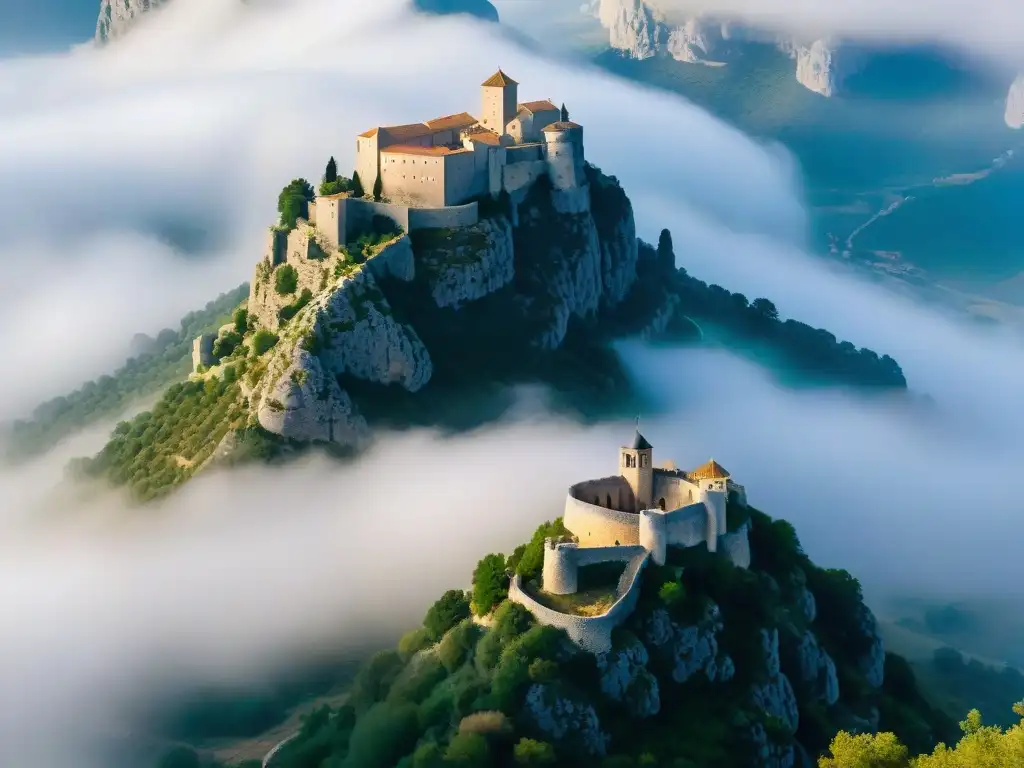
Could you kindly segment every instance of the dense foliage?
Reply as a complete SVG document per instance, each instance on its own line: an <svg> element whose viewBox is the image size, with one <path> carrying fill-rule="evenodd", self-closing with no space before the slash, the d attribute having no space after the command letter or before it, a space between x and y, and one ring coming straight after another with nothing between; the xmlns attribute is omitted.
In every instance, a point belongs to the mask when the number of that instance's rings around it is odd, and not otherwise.
<svg viewBox="0 0 1024 768"><path fill-rule="evenodd" d="M814 755L823 753L844 724L873 705L882 709L882 726L916 741L924 728L925 749L932 749L941 736L931 725L932 711L918 698L912 671L890 658L894 681L880 689L869 689L858 667L863 641L847 632L863 607L856 582L846 572L819 570L804 556L792 526L751 509L754 546L763 549L752 570L743 570L703 548L671 549L667 566L649 565L643 575L641 598L634 615L613 636L613 649L623 649L638 644L654 611L665 611L680 625L699 624L712 602L719 608L725 626L717 643L735 661L736 675L727 682L710 682L700 675L677 684L653 645L647 666L660 685L661 709L638 718L628 697L616 702L605 695L597 659L573 645L563 631L538 624L524 607L506 600L499 602L480 627L469 615L470 605L463 591L450 590L428 610L422 626L405 635L396 649L377 652L358 673L347 703L336 709L322 708L306 718L299 736L283 748L273 768L445 768L449 766L590 766L632 768L637 766L724 767L750 765L755 751L747 735L758 722L782 744L792 737L750 703L749 690L766 672L758 632L763 627L809 626L794 602L795 592L807 583L823 603L835 599L837 607L824 610L814 624L815 635L837 663L843 693L835 706L826 709L796 681L801 726L795 737ZM592 710L609 739L606 756L591 757L578 731L553 732L537 721L534 706L557 696L579 711ZM500 578L517 569L533 571L531 546L549 535L569 535L559 521L544 524L503 566L500 554L483 557L474 573L474 608L489 601Z"/></svg>
<svg viewBox="0 0 1024 768"><path fill-rule="evenodd" d="M960 724L963 736L952 748L942 743L929 753L911 757L909 748L901 743L895 734L888 732L855 735L845 732L838 733L830 745L830 754L820 759L819 768L1007 768L1024 765L1024 702L1018 702L1012 709L1022 720L1005 730L997 726L985 726L977 709L971 710Z"/></svg>
<svg viewBox="0 0 1024 768"><path fill-rule="evenodd" d="M113 417L136 402L185 377L191 369L191 351L193 339L202 333L214 332L232 319L231 312L248 296L248 284L243 284L208 303L202 310L189 313L182 319L178 330L164 329L153 339L143 339L145 349L130 359L111 375L106 375L88 383L71 394L47 401L36 408L29 419L13 423L9 435L8 458L15 460L32 456L48 449L65 437L106 417Z"/></svg>
<svg viewBox="0 0 1024 768"><path fill-rule="evenodd" d="M72 465L73 472L83 478L101 478L117 486L126 486L135 500L146 501L164 494L190 477L212 454L229 430L240 425L246 413L241 401L238 384L214 377L204 380L179 383L170 387L154 408L116 426L108 443L93 459L77 459Z"/></svg>
<svg viewBox="0 0 1024 768"><path fill-rule="evenodd" d="M506 571L506 558L501 554L489 554L479 562L473 574L473 593L472 604L473 612L479 616L486 615L503 600L508 590L509 582Z"/></svg>
<svg viewBox="0 0 1024 768"><path fill-rule="evenodd" d="M315 196L313 187L306 179L295 179L285 186L279 195L278 204L278 210L280 217L280 226L288 231L294 229L299 218L307 219L309 215L309 204Z"/></svg>

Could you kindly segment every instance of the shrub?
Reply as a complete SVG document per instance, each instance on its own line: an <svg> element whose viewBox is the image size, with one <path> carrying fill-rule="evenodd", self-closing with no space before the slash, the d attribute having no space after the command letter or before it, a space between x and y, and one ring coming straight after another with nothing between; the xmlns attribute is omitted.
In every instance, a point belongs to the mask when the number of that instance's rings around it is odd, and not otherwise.
<svg viewBox="0 0 1024 768"><path fill-rule="evenodd" d="M228 331L217 338L213 345L212 352L214 356L219 359L230 356L242 341L242 336L236 331Z"/></svg>
<svg viewBox="0 0 1024 768"><path fill-rule="evenodd" d="M539 683L549 682L557 678L559 674L559 666L555 661L544 659L535 659L530 664L528 668L528 673L531 681Z"/></svg>
<svg viewBox="0 0 1024 768"><path fill-rule="evenodd" d="M421 628L407 632L400 640L398 644L398 651L402 658L407 661L414 655L425 648L429 647L432 643L429 634L425 628Z"/></svg>
<svg viewBox="0 0 1024 768"><path fill-rule="evenodd" d="M513 727L507 716L499 711L483 711L468 715L459 722L458 733L477 733L487 736L507 736L512 733Z"/></svg>
<svg viewBox="0 0 1024 768"><path fill-rule="evenodd" d="M682 584L676 581L670 581L663 584L658 593L660 599L668 606L672 606L684 601L686 594L685 589Z"/></svg>
<svg viewBox="0 0 1024 768"><path fill-rule="evenodd" d="M488 554L478 564L473 574L473 596L472 605L474 613L479 616L485 615L504 600L508 590L508 580L505 568L505 557L501 554Z"/></svg>
<svg viewBox="0 0 1024 768"><path fill-rule="evenodd" d="M342 765L348 768L392 768L399 759L410 751L417 740L418 732L415 706L407 704L380 703L375 705L362 717L358 719L350 737L348 756Z"/></svg>
<svg viewBox="0 0 1024 768"><path fill-rule="evenodd" d="M504 648L513 640L531 628L535 624L532 616L522 605L506 600L495 610L491 627L476 645L476 661L483 670L493 669L498 662Z"/></svg>
<svg viewBox="0 0 1024 768"><path fill-rule="evenodd" d="M477 733L463 733L459 732L451 741L445 754L445 763L466 768L486 768L491 765L490 756L490 749L485 737Z"/></svg>
<svg viewBox="0 0 1024 768"><path fill-rule="evenodd" d="M549 537L556 538L567 536L569 533L560 517L552 522L545 523L538 527L530 541L525 547L517 560L513 565L515 572L527 580L535 579L540 577L543 565L543 552L545 539Z"/></svg>
<svg viewBox="0 0 1024 768"><path fill-rule="evenodd" d="M392 650L385 650L377 653L359 669L354 679L350 696L350 701L355 708L359 710L365 709L374 703L383 700L390 690L391 686L403 669L403 663L398 653Z"/></svg>
<svg viewBox="0 0 1024 768"><path fill-rule="evenodd" d="M278 294L283 295L289 295L296 291L298 283L298 274L296 269L292 266L287 264L279 265L275 272L275 289Z"/></svg>
<svg viewBox="0 0 1024 768"><path fill-rule="evenodd" d="M279 339L277 335L270 331L265 329L260 329L254 336L252 342L252 352L257 357L261 356L276 345Z"/></svg>
<svg viewBox="0 0 1024 768"><path fill-rule="evenodd" d="M278 313L279 318L282 323L286 322L292 318L312 300L312 292L307 288L303 289L298 298L290 304L280 309Z"/></svg>
<svg viewBox="0 0 1024 768"><path fill-rule="evenodd" d="M433 642L439 641L447 631L464 619L468 618L470 614L469 603L463 590L449 590L431 606L424 619L424 626Z"/></svg>
<svg viewBox="0 0 1024 768"><path fill-rule="evenodd" d="M243 334L248 330L248 310L244 307L239 307L234 313L232 317L236 333Z"/></svg>
<svg viewBox="0 0 1024 768"><path fill-rule="evenodd" d="M401 700L416 704L420 703L429 695L433 688L447 676L446 671L439 658L433 654L419 655L401 671L392 684L388 692L388 700Z"/></svg>
<svg viewBox="0 0 1024 768"><path fill-rule="evenodd" d="M521 738L514 747L513 754L516 765L526 768L532 768L538 766L548 766L556 764L556 756L554 748L551 744L527 738Z"/></svg>
<svg viewBox="0 0 1024 768"><path fill-rule="evenodd" d="M528 660L521 655L504 653L494 672L491 682L491 690L492 704L503 711L510 712L516 711L530 682Z"/></svg>
<svg viewBox="0 0 1024 768"><path fill-rule="evenodd" d="M314 189L305 179L295 179L286 186L279 195L278 206L281 226L285 229L290 230L295 228L298 218L308 218L308 203L314 199Z"/></svg>
<svg viewBox="0 0 1024 768"><path fill-rule="evenodd" d="M436 741L428 741L419 745L412 756L412 768L440 768L443 762L443 751Z"/></svg>
<svg viewBox="0 0 1024 768"><path fill-rule="evenodd" d="M350 191L352 188L352 181L341 177L331 181L325 181L320 184L318 192L322 196L328 196Z"/></svg>
<svg viewBox="0 0 1024 768"><path fill-rule="evenodd" d="M443 666L451 673L458 668L466 658L469 652L474 646L480 633L480 628L470 619L465 619L447 632L439 643L438 650L438 655Z"/></svg>

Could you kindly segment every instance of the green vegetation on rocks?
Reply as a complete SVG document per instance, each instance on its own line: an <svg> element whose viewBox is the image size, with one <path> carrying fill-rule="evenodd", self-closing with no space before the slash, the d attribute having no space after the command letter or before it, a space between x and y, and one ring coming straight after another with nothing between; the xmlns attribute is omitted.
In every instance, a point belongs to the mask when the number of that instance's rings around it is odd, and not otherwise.
<svg viewBox="0 0 1024 768"><path fill-rule="evenodd" d="M6 450L8 460L22 460L46 451L62 439L104 418L114 417L139 400L152 395L186 376L192 369L191 355L193 339L202 333L211 333L232 319L232 311L248 296L249 284L244 284L219 296L199 311L188 313L181 321L178 330L164 329L153 339L143 337L142 349L111 375L102 376L68 395L52 399L38 406L29 419L15 422L10 428Z"/></svg>

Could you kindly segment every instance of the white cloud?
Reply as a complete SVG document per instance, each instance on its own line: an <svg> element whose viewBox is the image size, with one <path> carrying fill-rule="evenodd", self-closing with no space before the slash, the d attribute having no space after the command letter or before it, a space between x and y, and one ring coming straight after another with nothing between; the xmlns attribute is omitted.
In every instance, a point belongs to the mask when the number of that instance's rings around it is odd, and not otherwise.
<svg viewBox="0 0 1024 768"><path fill-rule="evenodd" d="M938 43L963 49L980 56L997 59L1018 66L1024 66L1021 43L1024 26L1024 7L1009 0L944 0L938 3L927 0L830 0L824 3L817 0L650 0L649 4L668 13L671 19L704 14L745 21L767 29L816 37L835 35L898 43Z"/></svg>
<svg viewBox="0 0 1024 768"><path fill-rule="evenodd" d="M107 51L0 63L0 95L7 111L0 127L0 262L9 278L0 287L1 355L16 372L0 378L0 416L104 367L135 330L154 330L250 274L280 185L297 174L316 178L328 154L350 168L354 134L375 123L405 122L476 107L477 83L499 64L522 82L522 95L563 101L586 127L588 157L622 180L635 205L640 233L652 240L663 225L672 228L680 262L699 277L778 302L781 311L898 358L915 388L937 398L934 410L915 410L833 394L781 392L749 366L718 354L624 349L638 380L660 397L668 413L644 424L660 456L693 465L713 454L746 484L754 502L795 522L813 558L850 569L876 586L884 565L891 586L995 590L1015 580L1010 519L1024 414L1018 395L1024 360L1019 344L994 332L973 329L823 266L800 251L805 222L796 170L782 149L761 147L677 98L634 88L600 73L539 59L507 42L496 29L457 18L412 23L394 3L308 2L251 8L178 0L171 11ZM291 467L201 478L160 509L141 515L104 496L84 510L46 497L65 454L0 479L0 611L16 630L0 634L2 677L0 731L20 733L19 749L40 746L38 725L106 726L141 686L197 677L253 675L303 646L352 641L354 627L405 627L441 589L465 583L478 556L522 541L539 520L559 514L565 487L574 479L608 473L626 424L587 430L549 418L446 441L428 433L385 439L374 454L348 469L316 460ZM156 221L207 217L218 236L203 262L189 261L149 235ZM55 768L83 762L48 755L30 764ZM25 509L49 511L36 522Z"/></svg>

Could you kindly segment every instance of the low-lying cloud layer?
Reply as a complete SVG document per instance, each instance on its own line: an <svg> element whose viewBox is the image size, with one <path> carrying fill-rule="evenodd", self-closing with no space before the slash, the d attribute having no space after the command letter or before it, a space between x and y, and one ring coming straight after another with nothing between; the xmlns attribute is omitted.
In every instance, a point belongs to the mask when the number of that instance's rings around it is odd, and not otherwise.
<svg viewBox="0 0 1024 768"><path fill-rule="evenodd" d="M761 147L681 100L630 86L597 72L539 59L505 40L497 29L464 19L420 20L406 15L397 2L266 4L242 8L228 0L177 0L169 11L107 51L0 63L0 95L7 109L0 133L0 260L10 278L0 283L1 357L18 365L0 380L0 418L15 414L83 377L105 370L134 331L155 329L250 275L279 187L296 175L318 178L328 154L352 167L352 135L374 124L411 121L476 107L477 83L499 64L522 83L522 96L562 100L586 129L588 158L620 178L635 205L640 232L649 239L671 226L680 262L702 279L775 300L781 311L898 358L914 388L935 397L933 409L859 400L844 394L781 391L758 369L721 353L622 348L638 383L658 398L665 412L643 423L658 457L693 466L713 455L745 484L754 504L795 522L810 555L826 565L848 567L872 589L931 589L940 594L998 592L1022 577L1012 521L1014 469L1022 464L1024 354L1015 340L963 325L812 260L800 250L805 223L796 168L782 149ZM280 470L251 470L201 478L157 510L125 512L114 498L47 510L66 525L36 525L26 516L56 479L64 455L0 478L0 611L14 630L0 633L0 745L39 768L82 768L78 732L112 729L138 689L175 680L247 677L309 647L346 646L367 633L406 627L443 588L465 585L478 557L523 541L539 521L559 514L566 486L578 478L608 474L631 425L583 429L530 408L522 420L449 441L431 433L385 437L373 453L347 469L318 459ZM187 258L152 234L164 224L198 219L214 228L209 244Z"/></svg>

